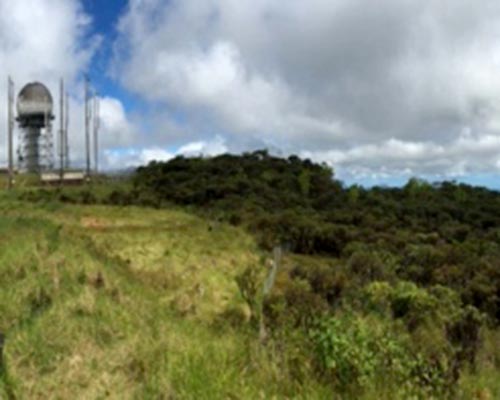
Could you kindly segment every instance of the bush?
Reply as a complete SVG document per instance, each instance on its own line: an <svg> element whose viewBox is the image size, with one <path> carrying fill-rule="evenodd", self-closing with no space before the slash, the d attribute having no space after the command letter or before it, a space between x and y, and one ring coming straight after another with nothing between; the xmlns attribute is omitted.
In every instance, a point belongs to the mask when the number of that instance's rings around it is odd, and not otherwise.
<svg viewBox="0 0 500 400"><path fill-rule="evenodd" d="M311 330L310 335L315 347L319 367L324 377L332 383L335 389L356 398L360 397L363 392L392 389L391 395L395 398L440 398L450 396L454 390L454 385L449 384L447 367L415 351L409 337L402 332L388 330L386 325L372 319L363 319L351 313L343 315L320 320L315 328Z"/></svg>
<svg viewBox="0 0 500 400"><path fill-rule="evenodd" d="M372 331L354 317L350 316L345 316L341 318L332 318L321 320L316 328L311 330L311 338L315 344L317 356L322 370L332 377L334 385L343 390L355 388L364 388L370 383L375 374L377 366L377 356L372 341Z"/></svg>

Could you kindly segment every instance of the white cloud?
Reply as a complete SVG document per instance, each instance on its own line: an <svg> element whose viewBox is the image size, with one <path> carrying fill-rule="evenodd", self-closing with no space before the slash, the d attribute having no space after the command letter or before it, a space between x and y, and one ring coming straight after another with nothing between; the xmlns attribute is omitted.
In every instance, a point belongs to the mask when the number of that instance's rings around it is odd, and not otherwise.
<svg viewBox="0 0 500 400"><path fill-rule="evenodd" d="M163 149L159 148L148 148L150 149L145 149L141 151L137 164L142 165L146 164L152 161L167 161L173 158L174 156L173 154Z"/></svg>
<svg viewBox="0 0 500 400"><path fill-rule="evenodd" d="M482 0L480 5L467 0L444 0L440 2L423 2L415 0L379 0L375 6L363 0L291 0L286 3L267 0L129 0L129 5L119 22L112 71L117 81L140 97L145 103L140 110L130 109L119 99L103 95L101 99L101 133L102 167L136 166L154 159L166 160L177 155L208 155L266 147L284 154L293 152L331 163L342 177L384 177L419 174L441 176L499 172L500 158L500 3L495 0ZM56 98L59 77L64 76L71 93L71 156L74 163L81 165L84 158L84 132L81 76L91 67L92 61L104 38L90 33L92 20L84 11L80 0L0 0L0 93L6 93L6 74L12 74L18 86L35 79L46 83ZM0 163L5 161L4 141L0 141ZM0 113L0 132L6 128L5 113Z"/></svg>
<svg viewBox="0 0 500 400"><path fill-rule="evenodd" d="M126 149L131 154L135 154L134 146L140 141L140 129L130 118L126 111L122 102L117 98L107 97L100 97L100 117L99 142L99 163L101 169L120 168L115 164L109 164L108 161L116 163L120 158L110 158L108 154L113 154L114 149ZM69 131L70 141L70 157L73 167L83 167L85 164L85 137L84 104L82 100L78 98L72 98L70 102L71 115L70 118L71 123ZM92 123L90 124L91 146L91 163L93 166L93 138ZM123 168L129 167L125 159Z"/></svg>
<svg viewBox="0 0 500 400"><path fill-rule="evenodd" d="M245 143L265 145L288 152L308 153L332 162L342 174L446 174L497 171L500 130L500 85L497 78L500 67L500 3L494 0L483 0L480 5L466 0L447 0L440 2L422 2L415 0L381 0L375 5L362 0L292 0L286 3L263 0L176 0L130 0L130 7L120 21L114 71L124 86L157 105L159 112L173 116L183 114L190 141L196 142L218 132L225 137L228 149L245 147ZM169 133L157 136L157 141L170 139ZM197 140L194 132L200 132L201 139Z"/></svg>
<svg viewBox="0 0 500 400"><path fill-rule="evenodd" d="M135 128L129 119L122 103L117 99L108 97L100 98L100 113L102 133L101 136L101 145L107 147L119 145L122 146L130 145L134 142L136 133Z"/></svg>
<svg viewBox="0 0 500 400"><path fill-rule="evenodd" d="M55 84L62 75L72 81L77 78L79 73L87 67L100 40L99 36L87 37L88 30L91 20L84 12L79 1L75 0L39 0L35 2L28 0L18 0L14 1L0 0L0 72L4 75L11 74L19 83L34 79L40 79Z"/></svg>
<svg viewBox="0 0 500 400"><path fill-rule="evenodd" d="M189 143L182 146L177 150L177 154L188 156L214 156L222 154L227 152L228 150L224 140L221 136L216 136L213 140L209 141L198 141Z"/></svg>
<svg viewBox="0 0 500 400"><path fill-rule="evenodd" d="M126 168L134 168L139 166L148 164L151 161L167 161L173 158L175 155L163 149L156 147L139 150L130 148L124 149L108 149L104 151L104 160L108 169L115 170L120 170Z"/></svg>
<svg viewBox="0 0 500 400"><path fill-rule="evenodd" d="M147 164L151 161L167 161L175 157L180 155L188 157L199 156L215 156L228 152L223 138L217 136L210 140L191 142L180 147L175 151L170 151L160 147L148 147L141 149L130 149L132 148L109 150L105 151L105 161L107 166L112 169L129 168Z"/></svg>
<svg viewBox="0 0 500 400"><path fill-rule="evenodd" d="M303 151L301 155L315 160L319 162L326 162L339 171L342 176L352 179L369 177L373 179L390 177L424 175L431 178L438 179L453 177L463 177L478 173L500 173L500 137L493 135L482 135L478 137L472 137L469 133L465 133L445 146L432 142L417 142L403 141L392 138L380 144L374 145L363 145L344 150L320 151Z"/></svg>

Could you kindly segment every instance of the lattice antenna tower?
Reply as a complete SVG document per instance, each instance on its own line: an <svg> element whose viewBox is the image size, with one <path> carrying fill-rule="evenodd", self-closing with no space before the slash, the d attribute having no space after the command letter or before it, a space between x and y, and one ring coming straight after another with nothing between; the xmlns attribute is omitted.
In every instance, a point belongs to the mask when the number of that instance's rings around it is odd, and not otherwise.
<svg viewBox="0 0 500 400"><path fill-rule="evenodd" d="M53 135L52 122L53 116L51 117L47 112L45 115L45 127L42 131L41 140L41 158L40 169L41 171L54 169L54 140Z"/></svg>

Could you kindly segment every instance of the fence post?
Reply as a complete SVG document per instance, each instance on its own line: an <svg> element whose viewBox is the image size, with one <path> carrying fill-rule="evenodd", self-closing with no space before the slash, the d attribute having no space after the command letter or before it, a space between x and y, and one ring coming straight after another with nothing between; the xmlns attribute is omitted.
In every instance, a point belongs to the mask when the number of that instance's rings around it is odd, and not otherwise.
<svg viewBox="0 0 500 400"><path fill-rule="evenodd" d="M273 251L273 258L272 267L270 272L264 284L261 308L260 312L259 327L259 338L262 343L266 341L267 337L267 330L265 324L263 312L263 304L265 300L270 293L274 285L277 273L280 267L283 254L281 246L276 246Z"/></svg>
<svg viewBox="0 0 500 400"><path fill-rule="evenodd" d="M1 376L4 372L4 367L3 352L5 340L5 336L1 331L0 334L0 374Z"/></svg>

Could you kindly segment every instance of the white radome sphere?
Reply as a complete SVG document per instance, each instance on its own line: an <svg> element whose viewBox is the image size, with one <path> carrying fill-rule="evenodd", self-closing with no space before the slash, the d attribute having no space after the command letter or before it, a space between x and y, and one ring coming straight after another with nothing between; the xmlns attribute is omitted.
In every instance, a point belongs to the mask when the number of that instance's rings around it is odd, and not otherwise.
<svg viewBox="0 0 500 400"><path fill-rule="evenodd" d="M34 82L26 85L19 93L17 100L17 110L19 118L37 116L45 116L43 115L51 116L53 111L53 100L50 92L46 86L38 82Z"/></svg>

